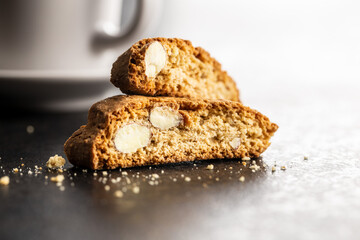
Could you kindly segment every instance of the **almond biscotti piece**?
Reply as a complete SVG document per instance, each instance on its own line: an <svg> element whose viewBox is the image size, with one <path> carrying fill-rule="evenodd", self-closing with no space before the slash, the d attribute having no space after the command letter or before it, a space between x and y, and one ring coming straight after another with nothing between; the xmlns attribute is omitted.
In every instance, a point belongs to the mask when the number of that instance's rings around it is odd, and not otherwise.
<svg viewBox="0 0 360 240"><path fill-rule="evenodd" d="M89 110L88 123L75 132L66 142L64 146L68 160L74 165L94 169L109 169L178 162L208 159L225 158L258 157L270 144L269 139L279 127L275 124L270 122L267 117L256 111L244 106L238 102L219 100L198 100L183 98L131 96L116 96L101 101L93 105Z"/></svg>
<svg viewBox="0 0 360 240"><path fill-rule="evenodd" d="M234 81L226 72L221 69L221 64L211 57L209 53L199 47L194 48L190 41L174 38L152 38L140 40L136 43L128 50L124 54L119 57L113 65L111 73L111 82L123 92L129 94L135 94L151 96L164 96L213 99L223 99L235 101L239 101L239 92Z"/></svg>

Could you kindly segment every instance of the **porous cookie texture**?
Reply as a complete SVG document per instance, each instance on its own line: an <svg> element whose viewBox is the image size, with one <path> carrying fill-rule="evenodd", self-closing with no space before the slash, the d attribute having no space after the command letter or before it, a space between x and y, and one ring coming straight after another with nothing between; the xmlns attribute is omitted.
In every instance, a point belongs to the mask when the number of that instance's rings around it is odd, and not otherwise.
<svg viewBox="0 0 360 240"><path fill-rule="evenodd" d="M235 101L239 101L239 92L233 79L221 68L221 64L211 57L210 54L200 47L193 47L190 41L176 38L151 38L141 40L136 43L116 60L111 71L111 81L115 86L120 88L123 93L130 94L135 94L151 96L164 96L213 99L222 99Z"/></svg>
<svg viewBox="0 0 360 240"><path fill-rule="evenodd" d="M209 159L227 158L258 157L270 144L269 140L279 126L270 122L268 118L260 113L245 106L238 102L223 100L210 100L164 97L135 96L115 96L101 101L93 105L89 110L88 123L75 132L66 142L64 146L67 157L72 164L93 169L112 169L120 167L124 168L137 166L150 165Z"/></svg>

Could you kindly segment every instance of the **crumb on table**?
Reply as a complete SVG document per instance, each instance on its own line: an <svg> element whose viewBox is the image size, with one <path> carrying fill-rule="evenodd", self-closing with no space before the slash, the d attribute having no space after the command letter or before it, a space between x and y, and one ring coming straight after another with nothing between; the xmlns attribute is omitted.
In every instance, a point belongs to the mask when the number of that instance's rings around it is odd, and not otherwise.
<svg viewBox="0 0 360 240"><path fill-rule="evenodd" d="M28 125L26 128L27 133L29 134L33 134L35 129L32 125Z"/></svg>
<svg viewBox="0 0 360 240"><path fill-rule="evenodd" d="M138 194L140 192L140 188L137 186L136 186L132 188L132 190L134 194Z"/></svg>
<svg viewBox="0 0 360 240"><path fill-rule="evenodd" d="M50 157L48 161L47 160L46 165L49 168L55 169L53 168L59 168L63 166L64 166L64 165L66 161L63 157L56 154L55 156Z"/></svg>
<svg viewBox="0 0 360 240"><path fill-rule="evenodd" d="M114 192L114 196L118 198L122 198L124 194L123 193L121 190L118 190Z"/></svg>
<svg viewBox="0 0 360 240"><path fill-rule="evenodd" d="M9 184L10 182L10 178L8 176L4 176L0 178L0 185L4 185L5 186Z"/></svg>
<svg viewBox="0 0 360 240"><path fill-rule="evenodd" d="M62 175L57 175L56 177L52 177L49 179L53 182L61 183L64 179L64 176Z"/></svg>
<svg viewBox="0 0 360 240"><path fill-rule="evenodd" d="M214 165L212 164L208 164L210 165L207 165L206 169L209 170L213 170L214 169Z"/></svg>

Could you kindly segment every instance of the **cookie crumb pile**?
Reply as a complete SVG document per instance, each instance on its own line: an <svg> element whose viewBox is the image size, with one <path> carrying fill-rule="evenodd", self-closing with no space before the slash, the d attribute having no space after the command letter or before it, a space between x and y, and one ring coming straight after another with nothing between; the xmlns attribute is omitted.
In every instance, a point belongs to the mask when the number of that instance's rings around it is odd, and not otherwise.
<svg viewBox="0 0 360 240"><path fill-rule="evenodd" d="M50 159L46 162L46 166L49 168L54 169L63 167L66 162L66 160L62 157L56 154L56 155L53 156L49 158Z"/></svg>

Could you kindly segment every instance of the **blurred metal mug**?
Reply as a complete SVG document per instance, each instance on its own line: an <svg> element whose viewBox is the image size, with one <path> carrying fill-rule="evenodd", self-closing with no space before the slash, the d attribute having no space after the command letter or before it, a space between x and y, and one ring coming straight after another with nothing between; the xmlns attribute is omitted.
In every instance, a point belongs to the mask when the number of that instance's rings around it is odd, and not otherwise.
<svg viewBox="0 0 360 240"><path fill-rule="evenodd" d="M37 0L13 0L11 1L0 1L0 91L1 101L5 98L18 105L31 105L42 108L80 109L85 107L109 87L108 83L112 64L120 54L136 41L143 37L147 37L159 22L162 10L162 0ZM74 102L80 102L77 106Z"/></svg>

